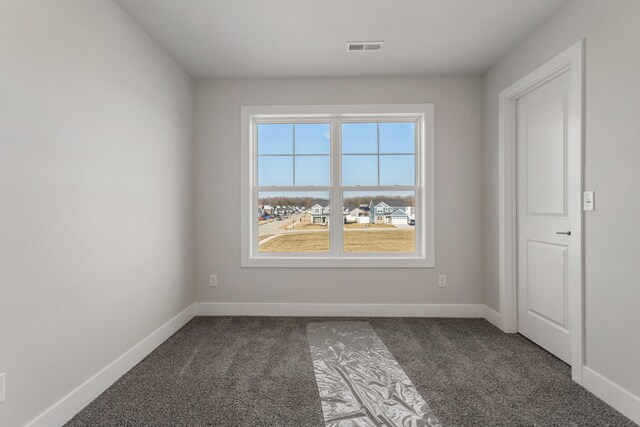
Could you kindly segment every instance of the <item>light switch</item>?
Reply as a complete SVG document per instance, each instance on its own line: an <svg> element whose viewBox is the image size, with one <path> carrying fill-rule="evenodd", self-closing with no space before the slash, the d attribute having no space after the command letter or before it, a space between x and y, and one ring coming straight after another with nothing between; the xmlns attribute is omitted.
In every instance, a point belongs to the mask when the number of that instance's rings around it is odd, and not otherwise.
<svg viewBox="0 0 640 427"><path fill-rule="evenodd" d="M586 211L593 211L595 210L595 206L594 191L584 191L583 196L583 210Z"/></svg>

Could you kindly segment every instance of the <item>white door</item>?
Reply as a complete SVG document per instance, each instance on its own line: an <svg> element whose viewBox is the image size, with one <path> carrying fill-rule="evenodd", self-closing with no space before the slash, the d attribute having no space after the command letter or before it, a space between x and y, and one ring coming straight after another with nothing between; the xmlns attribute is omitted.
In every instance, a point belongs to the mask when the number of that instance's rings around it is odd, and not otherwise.
<svg viewBox="0 0 640 427"><path fill-rule="evenodd" d="M570 74L565 72L517 100L517 186L518 332L525 336L567 363L571 362L571 348L569 316L569 284L576 266L569 265L577 260L572 252L581 250L572 243L569 209L576 209L569 203L577 200L569 180L573 168L569 161L568 126Z"/></svg>

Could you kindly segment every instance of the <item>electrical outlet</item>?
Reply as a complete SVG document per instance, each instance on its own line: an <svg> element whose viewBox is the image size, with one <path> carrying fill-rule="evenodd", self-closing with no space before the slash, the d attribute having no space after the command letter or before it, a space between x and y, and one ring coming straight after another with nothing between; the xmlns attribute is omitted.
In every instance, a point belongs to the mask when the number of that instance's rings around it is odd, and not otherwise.
<svg viewBox="0 0 640 427"><path fill-rule="evenodd" d="M439 287L443 288L447 286L447 276L445 275L439 275L438 282L438 287Z"/></svg>
<svg viewBox="0 0 640 427"><path fill-rule="evenodd" d="M216 287L218 286L217 275L213 274L211 275L210 276L209 286L211 287Z"/></svg>
<svg viewBox="0 0 640 427"><path fill-rule="evenodd" d="M4 402L5 398L5 375L4 373L0 373L0 403Z"/></svg>

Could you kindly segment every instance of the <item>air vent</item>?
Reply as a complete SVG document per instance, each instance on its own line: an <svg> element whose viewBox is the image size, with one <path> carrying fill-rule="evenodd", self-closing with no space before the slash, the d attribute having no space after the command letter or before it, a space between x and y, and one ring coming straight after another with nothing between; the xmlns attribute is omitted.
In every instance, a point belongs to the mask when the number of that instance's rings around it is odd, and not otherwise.
<svg viewBox="0 0 640 427"><path fill-rule="evenodd" d="M378 51L382 49L383 41L369 41L365 42L347 42L346 47L346 51L351 52Z"/></svg>

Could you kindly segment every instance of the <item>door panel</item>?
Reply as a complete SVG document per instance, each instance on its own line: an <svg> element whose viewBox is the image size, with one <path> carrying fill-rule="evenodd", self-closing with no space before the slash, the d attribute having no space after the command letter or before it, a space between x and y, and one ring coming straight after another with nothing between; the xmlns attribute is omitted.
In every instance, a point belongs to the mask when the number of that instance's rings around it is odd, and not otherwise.
<svg viewBox="0 0 640 427"><path fill-rule="evenodd" d="M567 147L568 99L570 83L569 74L564 73L517 100L517 170L518 213L517 217L518 249L518 331L569 364L571 358L568 291L568 276L571 245L571 236L555 233L571 230L568 214L568 191L567 187L568 165Z"/></svg>
<svg viewBox="0 0 640 427"><path fill-rule="evenodd" d="M528 310L553 322L557 325L566 329L567 314L566 310L567 294L566 267L567 259L566 254L567 246L534 241L527 241L526 257L527 281L526 286L529 293L528 298Z"/></svg>
<svg viewBox="0 0 640 427"><path fill-rule="evenodd" d="M566 180L564 174L566 143L565 133L566 124L563 120L566 107L565 94L559 94L549 100L529 107L526 113L527 127L526 131L527 145L527 196L528 214L533 215L565 215L565 196Z"/></svg>

